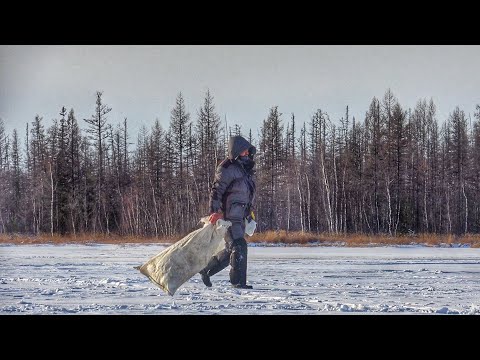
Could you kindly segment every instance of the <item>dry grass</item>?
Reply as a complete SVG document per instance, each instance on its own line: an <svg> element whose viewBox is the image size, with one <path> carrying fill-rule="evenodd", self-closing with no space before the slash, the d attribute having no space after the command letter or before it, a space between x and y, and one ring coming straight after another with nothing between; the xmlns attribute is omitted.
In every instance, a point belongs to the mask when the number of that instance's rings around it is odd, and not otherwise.
<svg viewBox="0 0 480 360"><path fill-rule="evenodd" d="M47 234L42 234L37 236L33 235L17 234L0 234L0 244L47 244L82 244L95 243L112 244L135 243L141 244L146 243L172 243L180 239L176 237L174 238L162 237L164 238L150 237L121 236L113 234L109 235L103 234L90 234L68 235L62 236L58 234L53 235Z"/></svg>
<svg viewBox="0 0 480 360"><path fill-rule="evenodd" d="M435 246L443 244L467 244L473 247L480 247L480 234L467 234L463 236L430 234L408 235L401 235L394 237L383 234L378 235L358 234L341 234L319 233L321 234L302 232L287 232L283 230L279 231L269 231L261 233L257 233L248 239L249 242L256 243L289 244L295 244L307 246L310 245L338 245L351 247L360 246L385 245L399 245L420 244L430 246Z"/></svg>
<svg viewBox="0 0 480 360"><path fill-rule="evenodd" d="M340 234L296 232L289 232L282 230L280 231L269 231L255 234L251 237L247 237L247 241L252 243L280 244L306 246L331 245L354 247L385 245L397 245L420 244L428 246L435 246L443 244L465 244L475 248L480 248L480 234L467 234L462 236L448 235L422 234L411 236L404 235L393 237L386 235L348 234ZM143 237L97 234L92 234L68 235L64 236L58 235L42 234L37 236L21 234L0 234L0 244L87 244L92 243L115 244L121 244L132 243L137 244L160 243L170 244L180 240L183 236L179 235L174 237Z"/></svg>

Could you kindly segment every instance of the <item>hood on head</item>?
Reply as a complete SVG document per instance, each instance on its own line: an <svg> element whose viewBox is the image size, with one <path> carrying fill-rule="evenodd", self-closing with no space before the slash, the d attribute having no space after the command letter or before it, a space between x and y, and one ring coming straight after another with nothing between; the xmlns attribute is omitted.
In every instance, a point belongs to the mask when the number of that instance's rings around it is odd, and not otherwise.
<svg viewBox="0 0 480 360"><path fill-rule="evenodd" d="M243 151L248 149L251 155L254 155L256 151L256 148L249 143L246 139L241 136L232 136L229 141L228 154L228 158L232 160L235 160Z"/></svg>

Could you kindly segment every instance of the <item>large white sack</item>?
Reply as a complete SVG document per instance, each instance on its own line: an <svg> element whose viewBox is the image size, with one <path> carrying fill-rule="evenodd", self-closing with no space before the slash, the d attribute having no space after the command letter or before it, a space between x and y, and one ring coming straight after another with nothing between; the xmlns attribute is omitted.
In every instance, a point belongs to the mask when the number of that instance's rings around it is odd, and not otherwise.
<svg viewBox="0 0 480 360"><path fill-rule="evenodd" d="M209 222L207 217L200 219L205 223L203 227L192 232L174 244L168 247L138 268L142 274L146 275L151 281L172 296L179 287L204 268L205 268L212 256L225 247L223 239L228 228L232 222L219 219L214 226Z"/></svg>

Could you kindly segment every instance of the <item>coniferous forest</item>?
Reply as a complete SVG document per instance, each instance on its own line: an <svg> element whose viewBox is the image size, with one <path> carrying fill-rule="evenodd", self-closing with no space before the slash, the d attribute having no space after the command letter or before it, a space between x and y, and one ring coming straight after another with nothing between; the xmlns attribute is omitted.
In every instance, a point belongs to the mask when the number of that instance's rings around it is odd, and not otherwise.
<svg viewBox="0 0 480 360"><path fill-rule="evenodd" d="M330 118L327 109L312 109L310 119L297 119L294 114L282 112L281 106L266 107L264 118L258 118L258 128L246 129L236 124L229 124L216 112L213 95L207 91L203 103L193 109L179 93L164 128L157 119L151 128L144 127L136 134L129 132L129 119L111 119L111 110L99 91L92 100L91 115L88 119L78 119L73 108L59 107L58 118L48 123L39 114L25 121L25 126L7 134L0 118L0 233L45 234L80 234L84 233L163 237L182 235L194 228L201 217L208 215L208 197L217 164L225 158L229 136L242 135L257 147L256 164L257 193L255 207L259 231L274 230L301 231L315 233L352 233L397 235L423 233L460 235L480 232L480 105L476 105L473 116L456 106L446 118L439 118L432 100L420 98L413 109L403 107L390 89L381 97L372 99L365 114L352 116L346 105L344 116L339 119Z"/></svg>

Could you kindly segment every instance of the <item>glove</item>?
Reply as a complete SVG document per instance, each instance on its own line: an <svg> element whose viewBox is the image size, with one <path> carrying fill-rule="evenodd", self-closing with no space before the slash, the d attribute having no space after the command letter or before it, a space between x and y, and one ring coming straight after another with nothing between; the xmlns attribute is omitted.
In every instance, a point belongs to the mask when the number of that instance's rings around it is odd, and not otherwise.
<svg viewBox="0 0 480 360"><path fill-rule="evenodd" d="M224 217L223 216L221 213L217 212L216 213L212 213L209 218L209 222L213 224L216 224L217 220Z"/></svg>

